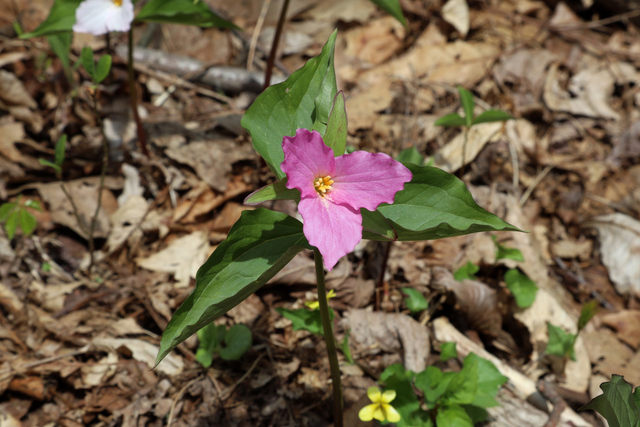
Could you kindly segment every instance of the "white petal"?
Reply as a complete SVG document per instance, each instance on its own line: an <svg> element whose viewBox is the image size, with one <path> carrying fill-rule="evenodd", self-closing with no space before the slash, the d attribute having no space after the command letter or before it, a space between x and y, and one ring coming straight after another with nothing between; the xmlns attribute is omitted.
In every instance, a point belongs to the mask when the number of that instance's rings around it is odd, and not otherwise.
<svg viewBox="0 0 640 427"><path fill-rule="evenodd" d="M106 26L109 31L119 31L124 32L129 31L134 17L134 8L132 2L129 0L123 0L122 5L114 8L109 11L106 21Z"/></svg>
<svg viewBox="0 0 640 427"><path fill-rule="evenodd" d="M112 0L84 0L76 10L76 21L72 31L97 35L107 34L110 31L127 31L133 18L133 6L130 0L124 0L121 6L117 6Z"/></svg>

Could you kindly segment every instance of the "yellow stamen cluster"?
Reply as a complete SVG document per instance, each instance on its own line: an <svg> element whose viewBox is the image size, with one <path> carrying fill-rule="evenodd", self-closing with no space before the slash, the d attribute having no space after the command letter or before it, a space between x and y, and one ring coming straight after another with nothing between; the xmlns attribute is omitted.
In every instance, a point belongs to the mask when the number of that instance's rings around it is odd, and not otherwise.
<svg viewBox="0 0 640 427"><path fill-rule="evenodd" d="M113 0L113 3L117 6L122 6L122 1L124 0Z"/></svg>
<svg viewBox="0 0 640 427"><path fill-rule="evenodd" d="M314 186L317 192L322 196L328 191L330 191L332 187L331 187L334 182L331 178L331 176L324 176L326 177L321 177L317 178L314 182Z"/></svg>

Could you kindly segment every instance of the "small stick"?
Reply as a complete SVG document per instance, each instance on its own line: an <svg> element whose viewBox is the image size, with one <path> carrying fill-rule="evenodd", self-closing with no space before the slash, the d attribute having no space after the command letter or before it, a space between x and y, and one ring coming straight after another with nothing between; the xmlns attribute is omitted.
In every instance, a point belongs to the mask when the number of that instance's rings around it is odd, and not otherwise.
<svg viewBox="0 0 640 427"><path fill-rule="evenodd" d="M544 380L538 380L537 387L538 391L544 395L551 403L554 406L548 420L543 427L556 427L559 423L562 412L567 408L567 404L559 395L553 384L550 383Z"/></svg>
<svg viewBox="0 0 640 427"><path fill-rule="evenodd" d="M260 35L267 13L271 3L271 0L264 0L263 4L258 20L254 29L250 43L247 62L247 70L251 71L253 67L253 62L255 54L258 39Z"/></svg>
<svg viewBox="0 0 640 427"><path fill-rule="evenodd" d="M268 88L270 84L277 49L284 25L286 18L287 11L290 1L291 0L284 0L276 30L270 54L268 60L265 73L264 89Z"/></svg>
<svg viewBox="0 0 640 427"><path fill-rule="evenodd" d="M142 153L148 158L150 157L147 146L146 135L139 116L137 106L137 95L134 69L133 48L133 27L129 30L128 51L128 62L127 66L128 70L130 93L130 99L133 117L136 124L138 139Z"/></svg>

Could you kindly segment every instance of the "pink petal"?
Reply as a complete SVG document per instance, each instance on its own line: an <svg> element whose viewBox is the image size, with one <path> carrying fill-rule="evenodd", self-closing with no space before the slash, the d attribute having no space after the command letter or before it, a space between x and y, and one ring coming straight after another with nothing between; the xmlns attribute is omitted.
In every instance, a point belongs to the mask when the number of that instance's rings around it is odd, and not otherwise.
<svg viewBox="0 0 640 427"><path fill-rule="evenodd" d="M351 252L362 238L362 217L359 210L354 210L347 206L337 205L317 195L315 197L303 198L297 207L303 219L303 232L310 244L318 248L324 259L325 268L330 271L341 257Z"/></svg>
<svg viewBox="0 0 640 427"><path fill-rule="evenodd" d="M282 143L285 159L281 165L282 170L288 177L287 188L291 189L296 188L301 191L301 198L310 197L317 197L318 195L313 184L314 180L319 177L332 176L334 171L335 163L333 150L325 145L320 134L316 131L311 132L305 129L298 129L294 137L284 137Z"/></svg>
<svg viewBox="0 0 640 427"><path fill-rule="evenodd" d="M386 154L380 153L375 154L362 151L357 151L350 154L346 154L335 158L335 174L331 176L335 182L327 196L334 203L347 205L356 210L363 208L373 211L382 203L393 203L395 194L404 188L404 184L412 179L412 174L406 167Z"/></svg>

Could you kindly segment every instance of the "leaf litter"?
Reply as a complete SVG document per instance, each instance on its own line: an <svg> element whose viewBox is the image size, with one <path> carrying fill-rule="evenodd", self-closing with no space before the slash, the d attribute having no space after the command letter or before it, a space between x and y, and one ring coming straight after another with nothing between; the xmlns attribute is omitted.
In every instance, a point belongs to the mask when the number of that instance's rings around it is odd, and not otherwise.
<svg viewBox="0 0 640 427"><path fill-rule="evenodd" d="M497 260L490 236L481 234L438 241L392 244L386 273L379 268L383 246L368 244L337 265L327 283L338 294L329 304L335 309L338 340L350 330L350 348L359 365L350 366L341 358L348 414L359 409L358 402L385 366L398 361L417 371L437 360L435 350L444 341L456 341L461 358L470 351L490 357L512 382L500 392L490 425L542 425L549 416L523 401L536 393L535 381L542 378L559 385L572 409L601 392L598 385L615 373L640 386L640 337L636 225L640 208L638 160L638 52L635 24L624 21L600 22L597 5L578 14L562 3L552 8L545 2L471 2L452 0L426 6L420 1L402 2L410 26L406 29L364 0L345 7L339 2L310 1L292 10L291 37L280 60L290 73L316 53L336 24L341 26L335 69L346 91L350 145L394 155L413 145L425 159L464 178L480 205L531 233L500 235L501 244L521 250L525 261ZM82 270L87 253L86 231L96 207L100 131L81 95L77 102L64 97L68 89L58 59L39 66L36 57L47 53L39 42L17 44L4 38L0 64L0 202L15 201L19 194L42 201L35 235L11 240L0 233L0 425L157 425L170 418L173 425L215 424L260 425L327 425L329 377L321 338L293 328L274 308L300 308L314 296L313 264L307 253L300 254L280 275L217 322L250 325L254 336L252 349L236 363L215 360L208 371L195 363L196 337L188 339L159 366L152 370L162 328L190 291L197 268L224 237L243 209L241 199L274 178L249 147L249 139L236 123L252 95L228 92L229 104L220 103L205 80L192 84L150 63L139 69L145 125L150 129L153 161L141 160L135 151L135 134L118 135L132 121L121 113L116 95L102 94L109 140L128 155L126 165L115 159L109 171L96 227L98 253L96 275L88 280ZM249 47L237 34L218 30L164 26L160 53L187 55L198 64L235 65ZM479 126L469 134L463 157L463 133L433 126L437 117L460 110L456 84L473 91L479 112L500 107L519 120ZM560 362L544 354L548 339L546 321L573 333L582 305L594 298L602 309L576 340L576 361ZM517 309L501 276L516 267L540 287L533 305ZM42 167L37 158L53 158L55 142L62 132L70 136L63 180L77 208L77 216L53 172ZM47 14L47 2L14 2L25 29L32 30ZM263 2L251 1L252 14L229 1L228 17L251 32ZM417 288L429 301L428 310L411 318L400 288ZM474 283L453 281L450 274L470 261L479 267ZM568 408L557 425L596 425L594 418L580 418ZM116 64L115 86L125 88L124 66ZM278 13L272 5L265 26L273 28ZM0 20L10 24L15 18L4 13ZM275 208L291 211L285 202Z"/></svg>

